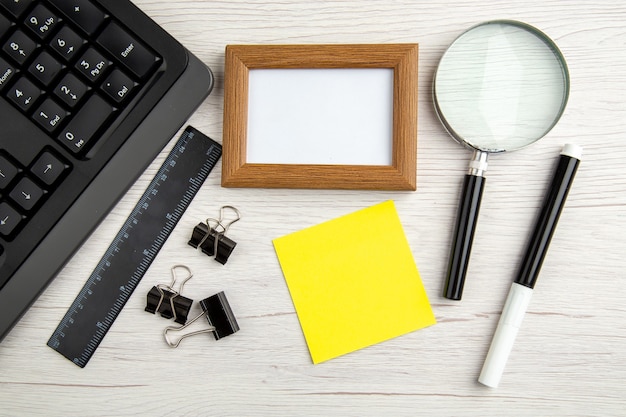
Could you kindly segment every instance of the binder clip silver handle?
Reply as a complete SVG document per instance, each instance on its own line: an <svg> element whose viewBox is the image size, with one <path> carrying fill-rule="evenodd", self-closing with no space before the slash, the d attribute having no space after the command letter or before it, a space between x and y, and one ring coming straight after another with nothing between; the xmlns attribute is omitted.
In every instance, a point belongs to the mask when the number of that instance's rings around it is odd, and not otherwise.
<svg viewBox="0 0 626 417"><path fill-rule="evenodd" d="M181 331L188 327L204 315L205 313L203 312L182 326L169 326L164 329L163 334L166 342L169 346L173 348L177 348L183 339L193 336L205 333L213 332L215 329L214 325L207 328L184 334L176 341L172 342L168 336L168 332L172 331Z"/></svg>
<svg viewBox="0 0 626 417"><path fill-rule="evenodd" d="M241 219L241 214L239 210L233 206L228 205L220 207L220 214L219 223L223 229L222 234L226 234L230 226L235 223ZM233 219L227 222L225 216L225 209L230 209L235 213L236 217Z"/></svg>

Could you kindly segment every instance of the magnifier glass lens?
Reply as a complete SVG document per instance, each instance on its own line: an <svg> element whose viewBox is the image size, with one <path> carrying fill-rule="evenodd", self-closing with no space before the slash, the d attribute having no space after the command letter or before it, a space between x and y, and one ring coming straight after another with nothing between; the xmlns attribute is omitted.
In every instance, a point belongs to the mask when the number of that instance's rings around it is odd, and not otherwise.
<svg viewBox="0 0 626 417"><path fill-rule="evenodd" d="M475 27L458 38L449 48L439 64L434 85L435 97L440 117L454 138L476 149L492 152L518 149L538 140L550 130L559 118L566 104L569 89L566 66L560 53L540 34L526 27L503 22L492 22Z"/></svg>

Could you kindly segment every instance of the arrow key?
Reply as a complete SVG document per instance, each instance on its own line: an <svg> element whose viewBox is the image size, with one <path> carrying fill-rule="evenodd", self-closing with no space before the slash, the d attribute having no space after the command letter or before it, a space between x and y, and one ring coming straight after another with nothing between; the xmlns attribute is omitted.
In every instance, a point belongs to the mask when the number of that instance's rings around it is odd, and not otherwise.
<svg viewBox="0 0 626 417"><path fill-rule="evenodd" d="M18 183L9 195L19 206L26 210L30 210L34 207L44 194L44 191L31 180L25 176Z"/></svg>
<svg viewBox="0 0 626 417"><path fill-rule="evenodd" d="M5 156L0 155L0 189L6 189L7 187L16 176L18 172L18 168L14 164L4 157Z"/></svg>
<svg viewBox="0 0 626 417"><path fill-rule="evenodd" d="M22 220L22 216L6 202L2 202L0 205L0 235L7 236L11 234L16 228Z"/></svg>
<svg viewBox="0 0 626 417"><path fill-rule="evenodd" d="M31 172L39 179L43 182L48 185L54 184L69 166L64 163L49 151L44 151L37 159L31 168Z"/></svg>

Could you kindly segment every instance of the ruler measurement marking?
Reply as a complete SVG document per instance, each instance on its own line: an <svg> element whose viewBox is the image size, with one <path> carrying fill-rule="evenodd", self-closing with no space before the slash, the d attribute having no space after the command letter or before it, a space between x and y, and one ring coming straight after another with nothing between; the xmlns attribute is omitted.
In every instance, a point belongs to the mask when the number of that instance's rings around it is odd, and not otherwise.
<svg viewBox="0 0 626 417"><path fill-rule="evenodd" d="M221 146L188 126L175 145L114 239L48 342L48 345L79 366L84 367L87 363L132 294L134 290L202 185L221 156ZM176 184L176 179L189 178L190 171L195 174L184 189L168 187L169 183ZM141 260L132 259L131 252L136 248L141 252ZM171 212L167 207L174 201L179 201ZM121 257L117 263L117 255ZM96 292L98 296L92 297Z"/></svg>

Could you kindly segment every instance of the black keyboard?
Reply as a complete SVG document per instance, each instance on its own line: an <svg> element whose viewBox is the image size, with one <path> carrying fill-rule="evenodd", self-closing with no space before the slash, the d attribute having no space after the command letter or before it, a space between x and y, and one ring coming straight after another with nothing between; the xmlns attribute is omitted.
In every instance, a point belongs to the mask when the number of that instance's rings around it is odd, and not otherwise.
<svg viewBox="0 0 626 417"><path fill-rule="evenodd" d="M4 337L78 247L209 93L213 83L211 72L196 58L131 3L126 0L0 0L0 340Z"/></svg>

